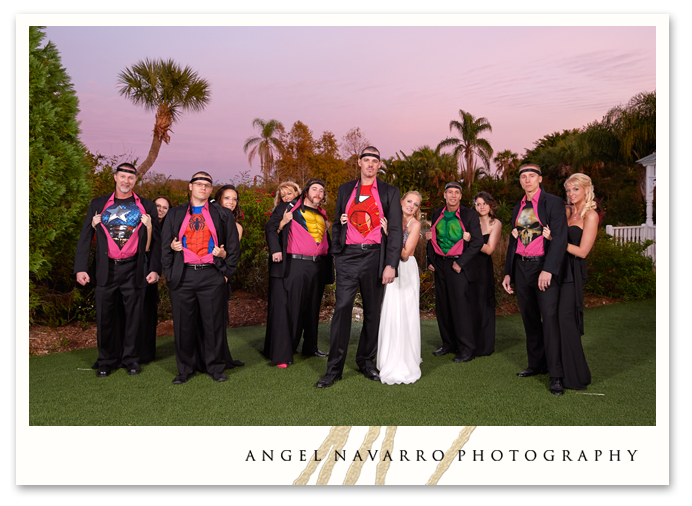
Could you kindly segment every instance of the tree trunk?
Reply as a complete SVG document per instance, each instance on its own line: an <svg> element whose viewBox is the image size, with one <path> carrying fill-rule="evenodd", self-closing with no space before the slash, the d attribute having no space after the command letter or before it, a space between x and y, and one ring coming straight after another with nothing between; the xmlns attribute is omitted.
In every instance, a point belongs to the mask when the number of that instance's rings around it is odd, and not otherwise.
<svg viewBox="0 0 692 506"><path fill-rule="evenodd" d="M162 144L162 140L155 135L154 134L151 147L147 157L141 165L137 169L138 176L140 177L144 176L154 163L158 155L160 148Z"/></svg>

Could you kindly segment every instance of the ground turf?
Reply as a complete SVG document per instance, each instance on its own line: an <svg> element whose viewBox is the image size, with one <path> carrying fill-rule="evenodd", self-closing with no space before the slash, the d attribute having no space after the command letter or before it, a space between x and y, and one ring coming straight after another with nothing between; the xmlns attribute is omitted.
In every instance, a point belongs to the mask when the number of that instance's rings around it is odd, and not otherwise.
<svg viewBox="0 0 692 506"><path fill-rule="evenodd" d="M414 384L389 386L368 380L358 373L354 358L361 324L354 324L343 379L328 389L317 389L314 385L326 371L326 359L295 357L295 364L285 369L267 366L262 353L265 327L228 329L232 358L244 361L246 366L226 371L230 381L217 384L201 373L182 386L170 383L177 373L172 337L158 339L156 361L143 367L141 375L129 376L122 369L100 380L90 368L97 356L95 348L30 358L30 425L455 425L655 425L655 299L586 309L583 344L594 381L585 392L567 390L561 398L549 394L547 375L519 379L515 374L526 367L525 341L520 315L497 317L495 354L456 365L450 355L435 358L431 353L441 344L436 320L422 321L422 378ZM328 352L329 324L320 324L319 348Z"/></svg>

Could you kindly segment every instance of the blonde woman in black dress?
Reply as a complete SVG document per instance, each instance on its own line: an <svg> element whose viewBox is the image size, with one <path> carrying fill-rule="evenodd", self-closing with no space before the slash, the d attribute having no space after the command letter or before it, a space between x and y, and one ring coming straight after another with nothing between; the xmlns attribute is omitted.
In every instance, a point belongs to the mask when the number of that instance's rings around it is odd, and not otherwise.
<svg viewBox="0 0 692 506"><path fill-rule="evenodd" d="M591 179L585 174L575 173L564 183L568 204L566 208L568 223L568 241L567 250L560 271L560 292L558 314L561 338L561 353L564 376L563 383L565 388L583 390L591 383L591 374L582 348L581 337L584 333L583 314L583 288L587 277L585 259L592 248L596 238L599 219L594 198L594 190Z"/></svg>

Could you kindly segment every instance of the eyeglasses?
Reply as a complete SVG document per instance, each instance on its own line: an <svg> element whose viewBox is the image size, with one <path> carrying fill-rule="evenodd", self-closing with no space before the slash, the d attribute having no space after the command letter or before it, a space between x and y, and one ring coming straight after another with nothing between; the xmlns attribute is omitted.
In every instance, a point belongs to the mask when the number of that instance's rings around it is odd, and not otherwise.
<svg viewBox="0 0 692 506"><path fill-rule="evenodd" d="M212 187L212 185L207 183L196 182L192 184L198 187L201 187L205 189L211 189Z"/></svg>

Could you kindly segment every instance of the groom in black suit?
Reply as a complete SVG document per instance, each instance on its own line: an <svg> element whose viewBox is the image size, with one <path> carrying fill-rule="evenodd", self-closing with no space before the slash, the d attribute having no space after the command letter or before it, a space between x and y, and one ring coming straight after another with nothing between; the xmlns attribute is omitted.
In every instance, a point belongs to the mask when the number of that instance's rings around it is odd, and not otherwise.
<svg viewBox="0 0 692 506"><path fill-rule="evenodd" d="M555 395L562 395L564 390L562 383L563 372L561 359L560 334L557 314L559 290L557 283L559 271L567 246L567 224L564 201L540 189L542 180L541 169L536 164L524 164L519 169L519 179L526 196L513 209L512 225L517 229L510 237L506 259L505 276L502 284L508 294L514 293L509 283L514 282L527 340L528 368L516 374L521 378L550 373L550 391ZM551 240L545 238L544 227L550 230Z"/></svg>
<svg viewBox="0 0 692 506"><path fill-rule="evenodd" d="M335 256L336 270L336 303L331 325L330 346L327 374L315 385L319 388L329 387L342 377L350 335L352 310L356 294L359 289L362 297L364 320L355 361L360 371L366 378L376 381L380 379L374 363L377 348L381 306L385 285L394 281L402 247L402 213L399 189L376 178L381 165L380 154L376 148L369 146L363 150L358 161L361 171L360 179L344 183L339 187L332 233L331 253ZM380 217L386 217L389 235L385 234L380 224Z"/></svg>

